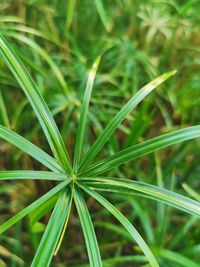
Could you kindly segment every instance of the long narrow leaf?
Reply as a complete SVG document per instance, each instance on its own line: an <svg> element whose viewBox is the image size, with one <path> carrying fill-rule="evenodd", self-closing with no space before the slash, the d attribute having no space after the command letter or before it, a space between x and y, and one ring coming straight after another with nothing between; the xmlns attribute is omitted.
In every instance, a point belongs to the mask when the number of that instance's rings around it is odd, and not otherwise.
<svg viewBox="0 0 200 267"><path fill-rule="evenodd" d="M67 3L67 9L66 16L67 14L66 19L66 29L68 30L70 28L72 21L74 13L75 6L76 4L76 0L69 0Z"/></svg>
<svg viewBox="0 0 200 267"><path fill-rule="evenodd" d="M124 163L129 160L133 160L138 158L144 155L146 155L160 149L188 140L200 137L200 125L191 127L179 130L159 136L128 148L121 151L95 164L85 172L88 175L96 175L109 170Z"/></svg>
<svg viewBox="0 0 200 267"><path fill-rule="evenodd" d="M47 193L41 197L39 198L21 211L15 215L10 219L0 226L0 234L1 234L7 230L17 222L23 218L38 207L40 206L48 200L54 195L63 189L69 182L70 181L64 181L55 187Z"/></svg>
<svg viewBox="0 0 200 267"><path fill-rule="evenodd" d="M130 99L127 103L116 115L110 122L106 127L93 145L88 152L80 167L80 171L82 171L87 168L88 165L92 163L93 160L103 146L108 140L112 134L126 117L144 98L163 82L176 73L176 71L171 71L160 76L146 85L141 89L139 90L137 94Z"/></svg>
<svg viewBox="0 0 200 267"><path fill-rule="evenodd" d="M0 90L0 116L4 125L7 127L10 127L8 116L6 107L5 106L3 96Z"/></svg>
<svg viewBox="0 0 200 267"><path fill-rule="evenodd" d="M115 207L108 201L96 192L81 184L82 185L79 184L81 188L89 194L89 195L95 199L109 211L123 226L129 233L132 237L137 243L140 247L144 253L152 267L159 267L159 265L148 246L147 245L143 239L137 231L124 215Z"/></svg>
<svg viewBox="0 0 200 267"><path fill-rule="evenodd" d="M144 267L145 265L143 264L147 263L147 260L145 256L137 255L133 255L129 256L129 255L127 256L117 256L103 260L103 264L105 264L105 266L115 266L124 264L133 263L131 264L136 263L138 266L138 262L142 267L142 263Z"/></svg>
<svg viewBox="0 0 200 267"><path fill-rule="evenodd" d="M159 249L159 254L162 258L171 262L177 263L176 264L176 266L189 267L199 267L199 263L195 262L189 258L188 258L184 256L179 253L170 251L171 250L162 249L160 251Z"/></svg>
<svg viewBox="0 0 200 267"><path fill-rule="evenodd" d="M34 110L35 113L47 138L47 139L55 157L64 165L69 172L71 172L71 166L68 154L61 136L58 130L54 120L49 110L49 109L40 93L40 92L36 85L19 59L15 53L1 34L0 35L0 53L3 57L6 63L18 82L22 88Z"/></svg>
<svg viewBox="0 0 200 267"><path fill-rule="evenodd" d="M61 87L62 91L62 92L66 97L67 99L68 95L68 86L62 74L62 73L58 67L46 51L43 49L36 43L31 39L21 34L19 34L15 32L14 33L9 31L6 35L10 36L24 43L29 46L43 58L48 63L57 79Z"/></svg>
<svg viewBox="0 0 200 267"><path fill-rule="evenodd" d="M96 189L101 188L99 189L103 188L108 191L109 191L109 189L117 191L120 193L120 189L126 189L128 194L129 190L137 191L142 193L153 197L153 199L156 199L174 207L184 211L190 214L200 216L200 202L198 202L189 198L173 192L157 186L152 185L145 183L129 180L128 179L112 178L91 177L89 178L84 178L84 181L88 183L88 185L89 185ZM124 194L124 190L123 191Z"/></svg>
<svg viewBox="0 0 200 267"><path fill-rule="evenodd" d="M89 103L91 95L95 77L98 66L100 61L100 57L97 57L89 73L86 87L84 97L82 102L82 106L80 114L81 114L79 122L78 133L77 131L76 142L74 160L74 169L77 170L79 164L81 153L83 141L84 134L86 122L88 111Z"/></svg>
<svg viewBox="0 0 200 267"><path fill-rule="evenodd" d="M36 180L53 180L57 181L66 180L67 178L66 174L56 173L44 171L26 171L17 170L13 171L0 171L0 180L23 180L27 179Z"/></svg>
<svg viewBox="0 0 200 267"><path fill-rule="evenodd" d="M93 226L87 207L84 199L80 190L76 188L74 190L74 198L76 206L78 212L82 227L85 239L87 249L90 263L90 267L102 267L102 265L101 258L97 241L95 232Z"/></svg>
<svg viewBox="0 0 200 267"><path fill-rule="evenodd" d="M5 127L0 125L0 138L1 138L6 141L17 147L25 152L35 159L40 162L51 170L54 171L65 172L64 166L63 168L60 163L59 163L53 158L45 152L27 140L9 129Z"/></svg>
<svg viewBox="0 0 200 267"><path fill-rule="evenodd" d="M64 189L63 191L59 197L57 202L50 219L46 228L43 236L36 253L32 262L31 267L43 267L43 266L47 267L49 266L55 250L62 231L67 217L70 212L71 208L71 193L67 192Z"/></svg>
<svg viewBox="0 0 200 267"><path fill-rule="evenodd" d="M105 28L108 32L111 30L111 25L106 13L105 8L104 8L102 0L95 0L95 4L100 17L103 24Z"/></svg>

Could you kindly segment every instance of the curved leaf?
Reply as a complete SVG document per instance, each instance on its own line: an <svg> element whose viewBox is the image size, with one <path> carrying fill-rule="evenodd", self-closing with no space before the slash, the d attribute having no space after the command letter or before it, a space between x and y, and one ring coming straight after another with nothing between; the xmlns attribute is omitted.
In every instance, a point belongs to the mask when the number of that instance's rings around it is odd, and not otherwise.
<svg viewBox="0 0 200 267"><path fill-rule="evenodd" d="M169 250L164 249L160 249L162 250L159 250L159 255L166 260L170 260L168 261L173 262L177 264L179 265L177 266L188 267L199 267L199 263L195 262L192 260L184 256L179 253L173 252Z"/></svg>
<svg viewBox="0 0 200 267"><path fill-rule="evenodd" d="M159 136L128 148L121 151L95 164L90 168L84 172L84 176L87 172L87 175L96 175L109 170L126 162L126 161L133 160L158 150L175 144L196 138L200 137L200 126L198 125L199 126L194 126L179 130Z"/></svg>
<svg viewBox="0 0 200 267"><path fill-rule="evenodd" d="M147 245L143 239L137 231L124 215L115 207L109 202L104 198L96 192L83 185L79 183L80 187L85 191L92 197L95 199L102 205L112 214L113 214L116 218L123 226L129 233L134 240L135 240L142 250L147 258L152 267L159 267L159 265L148 246Z"/></svg>
<svg viewBox="0 0 200 267"><path fill-rule="evenodd" d="M29 101L32 106L37 117L46 136L50 146L57 160L63 164L66 168L69 173L72 170L68 154L61 136L51 113L50 112L48 107L40 93L40 92L36 85L19 59L15 53L1 34L0 35L0 52L9 68L22 88Z"/></svg>
<svg viewBox="0 0 200 267"><path fill-rule="evenodd" d="M200 203L187 197L181 195L165 189L157 186L152 185L145 183L135 181L126 179L114 178L88 177L90 178L82 178L84 181L86 183L93 188L98 189L103 189L107 191L109 191L109 189L117 191L120 193L120 189L126 189L128 194L130 190L137 191L153 197L153 199L156 199L174 207L184 211L193 215L197 215L200 216ZM123 191L124 194L124 190Z"/></svg>
<svg viewBox="0 0 200 267"><path fill-rule="evenodd" d="M22 137L16 133L5 127L0 125L0 138L8 142L22 150L26 153L28 154L35 159L40 162L51 170L53 171L64 172L66 172L65 171L64 167L53 158L45 152L30 142L26 139Z"/></svg>
<svg viewBox="0 0 200 267"><path fill-rule="evenodd" d="M57 202L50 219L46 228L43 236L35 255L31 265L31 267L47 267L49 266L61 234L67 217L71 209L71 193L67 193L65 188L59 197Z"/></svg>
<svg viewBox="0 0 200 267"><path fill-rule="evenodd" d="M7 230L13 225L27 215L40 206L48 200L54 195L56 194L64 188L69 182L70 181L64 181L55 187L47 193L26 207L10 219L0 226L0 234L1 234Z"/></svg>
<svg viewBox="0 0 200 267"><path fill-rule="evenodd" d="M147 84L134 95L126 104L115 116L109 123L97 139L88 152L80 167L80 172L87 168L90 163L92 163L93 160L103 146L108 140L113 133L118 127L121 123L132 110L150 93L163 82L176 73L176 71L171 71L160 76L154 80Z"/></svg>
<svg viewBox="0 0 200 267"><path fill-rule="evenodd" d="M57 79L61 87L62 91L66 98L68 97L68 90L69 90L66 82L60 70L56 64L54 62L47 52L43 49L36 43L30 38L28 38L22 34L19 34L15 32L10 32L5 35L8 35L31 47L36 52L48 63ZM29 31L30 33L30 29L29 27ZM37 32L32 32L35 33Z"/></svg>

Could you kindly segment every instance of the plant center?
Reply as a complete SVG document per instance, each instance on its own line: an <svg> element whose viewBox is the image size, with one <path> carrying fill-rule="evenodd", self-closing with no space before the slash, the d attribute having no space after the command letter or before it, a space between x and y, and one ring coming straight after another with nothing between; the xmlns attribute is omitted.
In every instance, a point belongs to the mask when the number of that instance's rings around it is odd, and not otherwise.
<svg viewBox="0 0 200 267"><path fill-rule="evenodd" d="M77 177L76 174L72 174L71 179L74 183Z"/></svg>

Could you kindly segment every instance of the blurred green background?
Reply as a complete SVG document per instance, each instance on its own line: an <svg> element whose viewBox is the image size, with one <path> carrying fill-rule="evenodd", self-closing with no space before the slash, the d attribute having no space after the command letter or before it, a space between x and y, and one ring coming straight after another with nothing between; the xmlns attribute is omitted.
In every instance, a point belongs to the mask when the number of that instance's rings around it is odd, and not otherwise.
<svg viewBox="0 0 200 267"><path fill-rule="evenodd" d="M99 157L105 157L123 148L172 130L199 124L200 118L200 0L177 1L109 0L0 0L0 30L10 42L39 87L52 112L72 158L80 111L80 107L89 68L98 55L102 55L89 110L87 133L85 137L84 151L87 151L91 144L114 115L144 84L166 71L177 69L178 73L158 89L132 112L115 134ZM142 199L138 196L119 196L112 194L108 197L128 217L161 260L161 267L175 267L179 266L194 267L200 266L200 237L199 220L174 209L165 207L150 200ZM197 139L183 144L174 146L130 163L109 172L108 175L130 178L159 185L199 200L200 176L199 154L200 145ZM16 131L50 153L50 150L31 107L4 62L0 58L0 123ZM144 256L138 256L134 264L130 255L143 255L137 246L131 242L122 228L116 224L112 217L92 200L88 198L88 206L92 215L105 266L147 266ZM30 216L18 224L4 235L0 236L0 267L29 266L48 219L48 215L32 225ZM0 182L0 224L53 186L50 182L31 181L27 182ZM82 263L87 261L87 255L84 245L81 229L75 209L73 209L66 234L61 248L52 265L56 267L71 266L87 266ZM42 169L40 164L7 143L0 141L0 169Z"/></svg>

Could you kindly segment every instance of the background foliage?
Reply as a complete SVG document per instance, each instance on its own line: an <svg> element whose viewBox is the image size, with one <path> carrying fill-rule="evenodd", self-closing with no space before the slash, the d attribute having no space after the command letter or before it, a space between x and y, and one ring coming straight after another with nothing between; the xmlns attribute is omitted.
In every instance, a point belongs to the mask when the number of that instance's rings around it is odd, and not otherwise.
<svg viewBox="0 0 200 267"><path fill-rule="evenodd" d="M94 87L88 116L89 122L83 146L85 153L101 131L117 112L143 85L166 71L177 69L178 73L160 87L158 91L147 98L129 116L115 133L99 158L111 155L121 149L169 131L198 124L200 117L199 77L200 65L200 18L198 12L200 5L199 1L143 1L121 0L109 1L76 0L63 1L34 0L20 1L2 0L0 7L0 30L11 43L38 85L53 114L65 142L69 144L68 151L72 158L75 144L75 136L80 115L80 107L89 68L100 53L102 57ZM148 199L142 199L138 196L121 196L110 193L109 198L131 221L151 247L155 254L159 247L163 267L184 266L199 266L200 258L200 241L199 219L171 208L166 208L162 205ZM109 171L107 175L117 177L133 179L161 186L200 200L199 189L199 151L200 145L198 141L193 140L152 154ZM50 153L50 150L36 118L31 108L2 59L0 59L0 123L14 130ZM133 266L131 255L135 255L136 266L145 266L146 261L137 245L131 242L124 231L107 212L93 200L87 197L87 202L96 230L102 256L105 261L105 266ZM0 266L24 266L31 261L40 240L49 216L45 216L41 221L34 220L33 214L8 231L5 235L0 235ZM53 183L45 181L24 181L22 182L1 182L0 193L0 223L52 188ZM55 258L52 266L83 266L82 262L87 262L87 255L80 225L75 207L73 205L68 228L59 253ZM30 169L45 170L40 164L12 146L0 140L0 169ZM192 260L194 265L186 260Z"/></svg>

